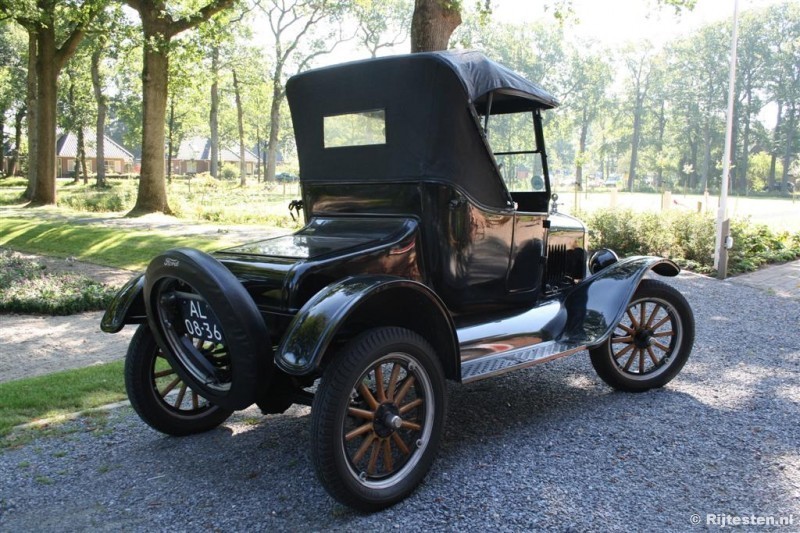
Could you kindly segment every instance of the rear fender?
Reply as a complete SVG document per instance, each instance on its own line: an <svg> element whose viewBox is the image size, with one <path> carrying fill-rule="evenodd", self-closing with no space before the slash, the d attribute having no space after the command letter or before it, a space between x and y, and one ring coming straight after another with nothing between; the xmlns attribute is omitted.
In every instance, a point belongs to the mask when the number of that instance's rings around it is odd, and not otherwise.
<svg viewBox="0 0 800 533"><path fill-rule="evenodd" d="M317 373L328 348L345 326L356 326L362 328L385 326L405 327L417 332L430 342L441 361L447 378L458 379L460 371L455 331L451 316L437 295L423 284L406 279L382 275L371 275L348 278L324 288L306 303L294 318L282 340L275 355L275 363L280 369L289 374L299 376Z"/></svg>
<svg viewBox="0 0 800 533"><path fill-rule="evenodd" d="M599 271L576 286L566 297L563 304L567 311L567 321L563 333L556 339L561 342L592 347L600 344L606 340L622 318L632 297L642 278L651 270L662 276L676 276L681 270L674 262L664 258L649 256L633 256L621 260Z"/></svg>
<svg viewBox="0 0 800 533"><path fill-rule="evenodd" d="M101 330L108 333L117 333L127 324L138 324L145 323L147 319L143 296L144 280L144 274L139 274L127 282L118 292L107 309L101 321Z"/></svg>

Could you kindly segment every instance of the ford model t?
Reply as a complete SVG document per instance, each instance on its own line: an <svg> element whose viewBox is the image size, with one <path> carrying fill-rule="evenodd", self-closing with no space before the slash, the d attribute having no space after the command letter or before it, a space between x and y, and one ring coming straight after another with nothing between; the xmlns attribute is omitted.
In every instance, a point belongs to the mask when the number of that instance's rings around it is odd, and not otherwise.
<svg viewBox="0 0 800 533"><path fill-rule="evenodd" d="M599 376L616 390L641 391L666 384L681 370L693 346L694 322L689 304L674 288L644 275L675 276L680 270L670 261L655 257L618 258L611 250L599 250L588 259L584 224L558 211L550 186L541 115L558 102L540 87L476 52L440 52L377 59L319 69L295 76L286 84L299 155L304 227L295 233L222 250L210 255L191 249L172 249L153 259L145 273L127 283L102 319L105 332L118 332L125 324L140 324L127 353L125 376L130 402L144 421L162 433L181 435L204 431L221 424L234 411L256 404L266 413L281 413L294 403L311 404L310 454L319 479L333 497L358 509L375 510L401 500L415 488L431 465L442 437L447 402L445 380L468 383L586 350Z"/></svg>

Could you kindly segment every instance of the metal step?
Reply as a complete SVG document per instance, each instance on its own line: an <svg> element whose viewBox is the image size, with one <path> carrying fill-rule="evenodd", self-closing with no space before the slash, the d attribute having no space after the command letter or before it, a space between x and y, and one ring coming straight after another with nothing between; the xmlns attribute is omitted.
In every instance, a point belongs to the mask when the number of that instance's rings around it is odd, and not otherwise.
<svg viewBox="0 0 800 533"><path fill-rule="evenodd" d="M497 354L488 355L467 361L462 363L461 370L462 383L467 383L494 376L507 372L531 366L576 353L587 348L586 346L549 341L530 346L524 347Z"/></svg>

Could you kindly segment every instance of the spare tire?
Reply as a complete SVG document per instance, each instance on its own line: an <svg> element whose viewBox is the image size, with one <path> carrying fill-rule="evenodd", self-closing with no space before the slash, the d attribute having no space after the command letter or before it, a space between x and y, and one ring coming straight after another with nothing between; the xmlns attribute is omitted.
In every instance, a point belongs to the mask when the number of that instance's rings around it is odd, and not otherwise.
<svg viewBox="0 0 800 533"><path fill-rule="evenodd" d="M271 345L267 328L252 298L234 275L226 267L209 255L194 249L178 248L163 253L151 261L145 274L144 297L148 321L157 342L177 373L192 389L212 403L226 409L243 409L255 402L257 388L268 386L273 367Z"/></svg>

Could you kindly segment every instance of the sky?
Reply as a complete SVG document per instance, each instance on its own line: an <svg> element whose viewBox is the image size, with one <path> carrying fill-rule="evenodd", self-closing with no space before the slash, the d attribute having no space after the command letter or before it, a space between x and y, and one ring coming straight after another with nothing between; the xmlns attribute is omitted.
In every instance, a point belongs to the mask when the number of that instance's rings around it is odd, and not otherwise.
<svg viewBox="0 0 800 533"><path fill-rule="evenodd" d="M732 20L735 0L698 0L694 9L676 15L674 9L668 6L659 7L656 0L571 0L577 25L573 26L569 31L579 33L582 37L610 47L649 39L657 46L689 33L705 25L726 19ZM493 12L492 18L504 22L517 22L553 19L552 12L545 12L544 7L547 3L541 0L492 0ZM778 3L782 0L739 0L739 11L757 9Z"/></svg>

